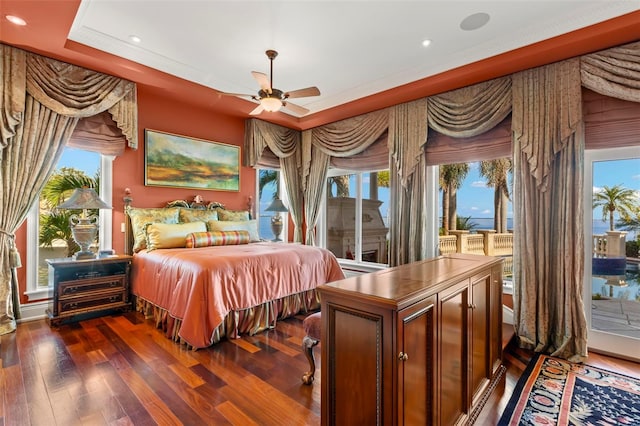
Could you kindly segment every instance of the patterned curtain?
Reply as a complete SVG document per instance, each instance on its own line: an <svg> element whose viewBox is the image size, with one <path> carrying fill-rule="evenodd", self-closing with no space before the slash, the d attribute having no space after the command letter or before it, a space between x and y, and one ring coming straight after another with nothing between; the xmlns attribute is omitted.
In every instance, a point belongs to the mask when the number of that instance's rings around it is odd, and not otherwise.
<svg viewBox="0 0 640 426"><path fill-rule="evenodd" d="M123 80L43 57L0 44L0 79L1 85L0 158L0 306L0 334L4 334L15 330L17 313L17 284L14 278L13 269L19 266L20 262L14 242L14 233L25 218L28 211L52 172L65 145L80 118L95 115L108 109L132 146L137 145L137 113L135 84Z"/></svg>
<svg viewBox="0 0 640 426"><path fill-rule="evenodd" d="M245 134L244 165L254 167L258 165L266 147L268 147L275 156L279 158L280 168L283 174L289 202L289 210L294 226L294 242L302 242L303 209L302 211L303 197L300 178L301 174L301 136L299 131L274 124L255 119L248 119L245 124Z"/></svg>
<svg viewBox="0 0 640 426"><path fill-rule="evenodd" d="M395 106L390 109L389 120L389 139L388 137L391 188L390 195L390 221L389 266L395 266L423 259L426 257L428 243L426 239L427 231L426 202L426 170L424 146L427 140L427 98Z"/></svg>
<svg viewBox="0 0 640 426"><path fill-rule="evenodd" d="M608 96L634 102L640 102L640 41L634 43L612 48L591 54L582 56L580 62L581 81L583 86L596 92Z"/></svg>
<svg viewBox="0 0 640 426"><path fill-rule="evenodd" d="M326 187L326 178L331 156L346 157L361 153L378 140L388 127L388 110L381 110L304 131L302 140L303 144L303 189L305 196L306 237L305 241L307 245L315 245L315 228L322 196Z"/></svg>
<svg viewBox="0 0 640 426"><path fill-rule="evenodd" d="M587 354L587 327L583 304L583 270L584 250L583 227L583 160L584 148L579 59L573 59L513 74L513 109L512 120L514 159L514 225L517 230L514 236L514 313L516 333L521 346L574 361L583 361Z"/></svg>

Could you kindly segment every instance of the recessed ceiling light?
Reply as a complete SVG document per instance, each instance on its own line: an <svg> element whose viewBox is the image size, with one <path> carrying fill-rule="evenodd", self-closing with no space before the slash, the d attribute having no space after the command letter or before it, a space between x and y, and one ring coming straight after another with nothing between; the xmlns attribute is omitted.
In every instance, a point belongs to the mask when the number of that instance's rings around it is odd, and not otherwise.
<svg viewBox="0 0 640 426"><path fill-rule="evenodd" d="M135 35L130 35L129 38L132 42L136 43L140 43L142 41L141 38Z"/></svg>
<svg viewBox="0 0 640 426"><path fill-rule="evenodd" d="M481 12L477 13L467 16L460 24L460 29L467 31L471 31L476 30L482 27L488 23L490 19L490 15L486 13Z"/></svg>
<svg viewBox="0 0 640 426"><path fill-rule="evenodd" d="M24 26L27 24L25 20L17 16L11 15L6 15L5 18L10 22L16 25L23 26Z"/></svg>
<svg viewBox="0 0 640 426"><path fill-rule="evenodd" d="M432 40L428 39L426 39L422 41L422 45L425 47L429 46L431 44Z"/></svg>

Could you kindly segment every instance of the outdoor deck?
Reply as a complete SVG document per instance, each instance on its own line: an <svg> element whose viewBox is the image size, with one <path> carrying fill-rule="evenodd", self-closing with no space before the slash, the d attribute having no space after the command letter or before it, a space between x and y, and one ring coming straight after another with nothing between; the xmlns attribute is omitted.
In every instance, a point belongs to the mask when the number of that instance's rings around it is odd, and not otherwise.
<svg viewBox="0 0 640 426"><path fill-rule="evenodd" d="M601 293L592 293L591 308L591 319L592 329L614 334L640 339L640 278L636 275L630 283L624 283L624 276L620 277L620 282L629 285L629 293L617 298L613 293L616 286L603 284L606 290ZM478 230L476 234L468 231L450 231L450 235L440 236L439 245L441 254L454 253L468 253L504 257L503 277L510 279L512 272L513 242L513 233L497 233L492 230ZM610 258L622 259L625 255L625 238L626 232L610 231L602 235L593 235L592 246L593 258L600 260ZM626 258L627 269L638 271L640 259L634 258ZM618 294L620 289L616 289Z"/></svg>
<svg viewBox="0 0 640 426"><path fill-rule="evenodd" d="M596 330L640 339L640 303L637 301L614 299L606 300L592 300L591 312L592 328Z"/></svg>

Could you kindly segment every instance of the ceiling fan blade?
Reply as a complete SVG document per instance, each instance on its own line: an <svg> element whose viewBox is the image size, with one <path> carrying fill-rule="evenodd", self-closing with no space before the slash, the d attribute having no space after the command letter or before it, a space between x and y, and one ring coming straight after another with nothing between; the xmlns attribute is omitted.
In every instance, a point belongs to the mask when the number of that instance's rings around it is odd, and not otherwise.
<svg viewBox="0 0 640 426"><path fill-rule="evenodd" d="M298 98L315 96L319 96L320 92L318 88L314 86L315 87L310 87L287 92L284 95L285 99L288 98Z"/></svg>
<svg viewBox="0 0 640 426"><path fill-rule="evenodd" d="M253 110L248 114L250 115L259 115L264 109L264 107L260 104Z"/></svg>
<svg viewBox="0 0 640 426"><path fill-rule="evenodd" d="M252 97L256 96L251 94L235 93L219 92L218 95L219 97L226 96L247 97Z"/></svg>
<svg viewBox="0 0 640 426"><path fill-rule="evenodd" d="M299 115L306 115L310 110L301 106L288 102L283 102L283 107Z"/></svg>
<svg viewBox="0 0 640 426"><path fill-rule="evenodd" d="M271 85L269 79L266 74L255 71L252 71L251 73L258 83L261 89L262 90L268 93L271 93Z"/></svg>

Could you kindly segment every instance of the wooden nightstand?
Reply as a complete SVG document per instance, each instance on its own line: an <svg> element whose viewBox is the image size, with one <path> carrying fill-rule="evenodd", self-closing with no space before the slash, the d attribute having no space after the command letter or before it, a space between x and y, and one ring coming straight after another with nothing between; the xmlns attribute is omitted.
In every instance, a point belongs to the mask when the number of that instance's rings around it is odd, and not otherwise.
<svg viewBox="0 0 640 426"><path fill-rule="evenodd" d="M53 297L47 310L49 324L55 326L66 320L70 321L78 318L73 318L82 314L105 312L112 310L127 311L131 309L131 304L129 290L129 274L132 257L127 255L116 256L86 260L72 260L71 258L47 259L49 285L53 286Z"/></svg>

